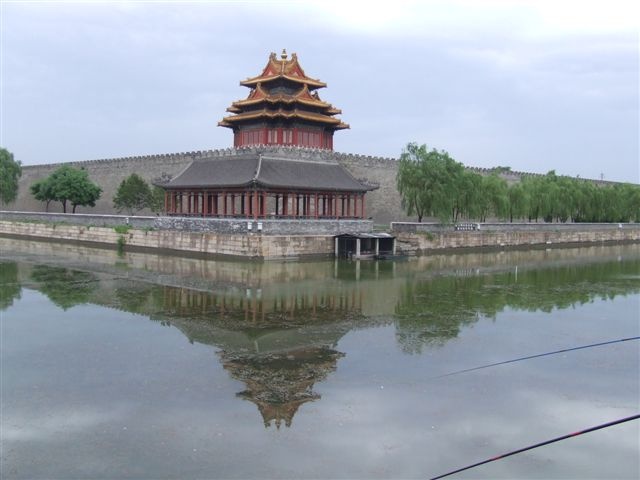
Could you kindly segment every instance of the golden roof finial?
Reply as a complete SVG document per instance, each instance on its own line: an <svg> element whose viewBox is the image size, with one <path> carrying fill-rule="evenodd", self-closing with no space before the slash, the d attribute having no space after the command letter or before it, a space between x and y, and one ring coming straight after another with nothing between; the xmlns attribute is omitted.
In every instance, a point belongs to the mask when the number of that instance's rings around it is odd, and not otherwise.
<svg viewBox="0 0 640 480"><path fill-rule="evenodd" d="M287 58L286 48L282 50L281 58L282 60L286 60Z"/></svg>

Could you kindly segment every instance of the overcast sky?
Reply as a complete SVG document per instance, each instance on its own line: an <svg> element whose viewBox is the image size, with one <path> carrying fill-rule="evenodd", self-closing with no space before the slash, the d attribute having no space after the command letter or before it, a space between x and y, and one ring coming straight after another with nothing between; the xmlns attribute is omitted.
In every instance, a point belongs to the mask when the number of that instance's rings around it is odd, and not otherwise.
<svg viewBox="0 0 640 480"><path fill-rule="evenodd" d="M492 0L484 1L384 1L256 2L2 2L1 11L1 144L25 165L231 147L232 131L216 126L232 101L245 98L249 91L238 82L261 72L271 51L296 52L306 74L329 84L319 96L343 111L342 118L352 129L335 133L335 150L397 158L406 142L413 141L446 151L465 165L481 167L508 166L515 170L545 173L553 169L562 174L639 183L639 9L633 1Z"/></svg>

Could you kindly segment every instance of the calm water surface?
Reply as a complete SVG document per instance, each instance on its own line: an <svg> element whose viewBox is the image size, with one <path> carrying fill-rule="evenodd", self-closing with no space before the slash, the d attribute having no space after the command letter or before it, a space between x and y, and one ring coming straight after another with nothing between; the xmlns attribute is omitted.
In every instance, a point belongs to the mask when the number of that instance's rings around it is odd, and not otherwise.
<svg viewBox="0 0 640 480"><path fill-rule="evenodd" d="M401 262L223 262L134 253L118 256L115 252L79 247L0 239L1 391L2 478L427 478L530 444L637 413L640 404L639 341L632 340L445 376L449 373L525 356L640 335L640 245L424 257ZM639 478L640 429L637 421L577 437L458 474L455 478Z"/></svg>

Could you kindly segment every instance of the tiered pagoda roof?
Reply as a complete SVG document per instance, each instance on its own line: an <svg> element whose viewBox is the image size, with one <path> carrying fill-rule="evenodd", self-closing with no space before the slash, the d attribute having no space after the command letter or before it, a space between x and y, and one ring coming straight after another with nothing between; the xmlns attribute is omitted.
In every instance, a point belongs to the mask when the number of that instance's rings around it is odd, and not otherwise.
<svg viewBox="0 0 640 480"><path fill-rule="evenodd" d="M252 89L246 99L233 102L227 111L234 115L224 117L218 125L236 130L260 123L266 127L283 126L295 127L297 121L305 125L317 126L328 132L350 128L347 124L334 116L343 113L329 103L322 101L315 90L326 87L325 83L307 76L299 63L295 52L290 59L284 49L279 59L273 52L260 75L241 81L240 84ZM276 143L295 143L286 141Z"/></svg>

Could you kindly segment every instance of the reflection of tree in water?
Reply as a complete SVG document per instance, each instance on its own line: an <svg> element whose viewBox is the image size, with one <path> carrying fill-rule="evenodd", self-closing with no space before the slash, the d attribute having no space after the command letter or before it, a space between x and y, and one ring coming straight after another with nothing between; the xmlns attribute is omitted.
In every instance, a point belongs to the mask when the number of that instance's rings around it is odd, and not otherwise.
<svg viewBox="0 0 640 480"><path fill-rule="evenodd" d="M246 384L247 389L236 395L256 404L263 418L265 428L274 424L278 429L283 421L287 427L291 426L293 418L301 404L319 399L320 395L313 391L314 384L324 380L330 372L335 371L338 359L345 355L324 345L315 347L306 347L286 352L261 355L246 355L222 351L219 355L224 367L232 377Z"/></svg>
<svg viewBox="0 0 640 480"><path fill-rule="evenodd" d="M396 336L401 347L406 353L421 353L423 346L444 344L448 340L457 336L463 326L475 322L481 317L493 318L507 307L518 310L551 312L554 308L562 309L594 301L599 298L604 300L640 291L640 260L569 266L524 271L517 274L513 271L502 273L476 276L471 271L467 277L438 277L427 280L407 282L395 309Z"/></svg>
<svg viewBox="0 0 640 480"><path fill-rule="evenodd" d="M152 320L158 315L162 315L165 303L165 287L157 285L146 284L141 282L129 281L125 282L119 281L114 291L115 297L113 301L112 307L132 313L150 316ZM161 319L161 323L166 325L169 323Z"/></svg>
<svg viewBox="0 0 640 480"><path fill-rule="evenodd" d="M21 293L21 286L18 280L18 267L16 262L0 262L0 311L4 310L11 306L15 300L20 299Z"/></svg>
<svg viewBox="0 0 640 480"><path fill-rule="evenodd" d="M54 267L43 265L38 265L33 267L31 274L31 280L37 283L36 289L47 296L54 304L65 310L74 306L81 304L89 303L92 293L98 288L97 277L91 273L67 269L60 267Z"/></svg>

